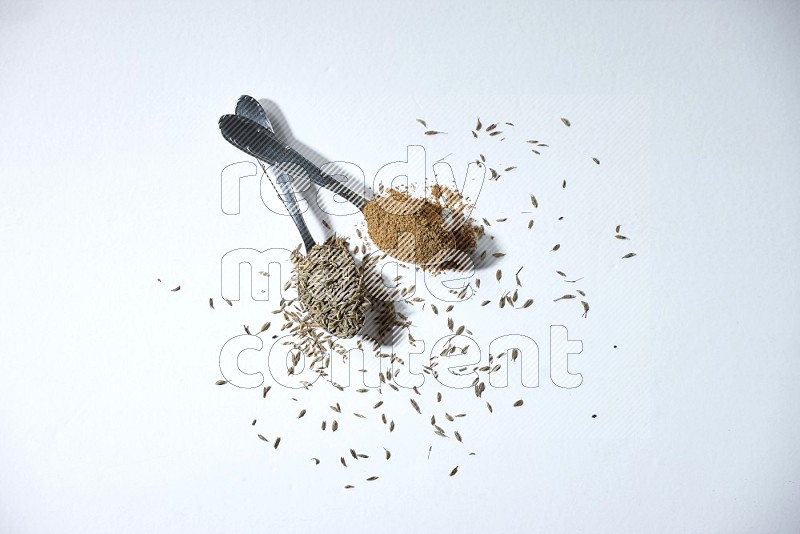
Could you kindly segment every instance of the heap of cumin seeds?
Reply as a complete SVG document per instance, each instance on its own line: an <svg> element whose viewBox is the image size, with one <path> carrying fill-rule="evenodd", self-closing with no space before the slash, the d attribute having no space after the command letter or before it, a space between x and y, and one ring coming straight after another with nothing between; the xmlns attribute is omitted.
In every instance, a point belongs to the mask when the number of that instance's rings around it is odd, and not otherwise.
<svg viewBox="0 0 800 534"><path fill-rule="evenodd" d="M320 245L315 245L307 255L303 257L297 249L291 256L295 267L297 287L299 298L310 314L325 330L341 338L349 338L355 335L362 327L369 304L365 294L362 272L355 263L349 252L346 240L335 236Z"/></svg>

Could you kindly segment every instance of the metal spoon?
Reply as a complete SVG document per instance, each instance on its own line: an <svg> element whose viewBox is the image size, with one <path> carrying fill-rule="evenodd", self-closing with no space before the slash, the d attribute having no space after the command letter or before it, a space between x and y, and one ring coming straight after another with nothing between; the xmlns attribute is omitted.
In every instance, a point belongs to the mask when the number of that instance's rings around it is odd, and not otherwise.
<svg viewBox="0 0 800 534"><path fill-rule="evenodd" d="M265 132L274 133L272 126L263 109L257 101L251 97L242 96L237 103L236 110L237 116L248 123L248 128L238 132L224 129L220 119L220 125L224 137L235 146L249 154L254 155L250 148L259 145L260 140L255 137ZM281 191L278 194L288 211L302 237L307 255L315 245L314 240L310 233L300 212L295 195L290 183L292 178L286 173L281 173L274 179ZM337 331L336 325L342 323L336 320L337 309L332 316L314 316L315 322L335 335L343 337L350 337L356 334L357 330ZM356 270L356 263L345 248L345 253ZM265 172L269 172L262 162L262 158L256 156ZM359 330L363 325L363 314L360 319ZM306 298L315 299L314 295L306 294ZM258 126L255 130L250 126L254 124ZM302 293L300 299L304 301ZM322 177L322 172L317 169ZM359 284L363 283L359 278ZM234 121L229 122L235 125Z"/></svg>
<svg viewBox="0 0 800 534"><path fill-rule="evenodd" d="M274 165L280 163L292 163L304 169L312 182L341 196L363 211L368 201L364 196L354 192L341 183L325 173L293 149L280 142L275 136L267 115L258 101L244 94L238 101L235 115L223 115L219 121L219 126L225 138L246 153ZM401 258L403 262L410 260Z"/></svg>
<svg viewBox="0 0 800 534"><path fill-rule="evenodd" d="M291 185L291 178L284 172L274 178L280 189L278 195L286 208L300 234L307 253L316 244L305 222L300 211L296 197ZM259 122L259 128L265 128L271 133L272 127L263 111L256 101L257 108L253 107L251 103L246 100L240 99L236 110L253 115ZM242 146L248 146L254 141L250 139L249 132L244 132L244 135L238 135L234 138L227 136L223 131L223 136L236 147L244 150ZM266 168L262 164L262 168L267 172ZM257 110L261 111L260 116Z"/></svg>

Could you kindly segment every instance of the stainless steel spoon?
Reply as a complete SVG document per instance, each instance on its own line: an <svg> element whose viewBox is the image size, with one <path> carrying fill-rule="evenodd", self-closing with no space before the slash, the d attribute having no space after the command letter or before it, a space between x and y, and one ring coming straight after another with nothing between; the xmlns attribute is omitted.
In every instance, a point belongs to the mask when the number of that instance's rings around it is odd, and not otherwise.
<svg viewBox="0 0 800 534"><path fill-rule="evenodd" d="M291 178L285 173L281 173L274 179L281 191L278 194L288 211L300 233L303 240L306 251L308 253L315 243L299 210L295 194L290 184ZM248 118L266 128L272 133L274 133L273 128L263 108L258 101L248 95L244 95L239 98L235 110L236 115ZM269 172L263 163L259 162L265 173Z"/></svg>
<svg viewBox="0 0 800 534"><path fill-rule="evenodd" d="M274 164L278 162L262 152L252 149L263 144L267 132L274 139L274 132L271 124L260 104L253 98L245 95L241 97L237 103L235 116L226 116L220 119L220 126L223 136L236 147L257 158L265 172L269 172L261 160ZM291 185L292 178L286 173L281 172L274 178L280 190L278 194L288 211L302 237L307 255L315 244L300 212L294 190ZM342 337L353 337L363 325L364 316L360 316L360 322L354 330L350 324L343 330L342 323L335 315L341 311L337 308L332 315L313 316L318 324L335 335ZM328 179L339 184L308 162L317 172L316 176L324 180ZM224 129L222 120L226 117L238 117L244 122L228 119L225 123L233 129ZM352 263L353 269L362 276L349 252L345 248L344 252ZM301 300L314 299L319 297L301 292ZM239 130L235 129L237 124L245 125ZM358 284L363 284L363 280L359 277ZM305 302L308 308L313 309L308 302ZM273 140L267 141L274 146Z"/></svg>

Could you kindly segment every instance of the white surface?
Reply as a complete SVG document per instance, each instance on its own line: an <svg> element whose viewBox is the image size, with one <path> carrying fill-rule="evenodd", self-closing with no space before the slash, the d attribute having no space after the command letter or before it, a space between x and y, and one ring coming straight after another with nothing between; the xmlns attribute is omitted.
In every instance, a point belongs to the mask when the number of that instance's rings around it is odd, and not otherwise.
<svg viewBox="0 0 800 534"><path fill-rule="evenodd" d="M798 5L791 2L600 2L362 6L328 4L122 4L0 5L0 137L3 333L0 343L0 528L3 532L300 531L719 532L791 532L800 524L798 372L798 150ZM469 132L475 115L514 122L553 146L541 159L527 158L518 171L486 186L475 215L516 217L516 231L498 229L507 268L550 273L569 261L569 272L586 273L592 311L586 320L547 302L554 279L536 280L536 313L512 318L485 309L473 321L481 347L503 332L527 333L547 355L547 325L564 323L585 348L569 365L585 379L575 390L559 390L543 376L536 390L493 392L497 413L490 417L476 399L465 396L465 446L441 442L399 397L394 435L376 434L350 418L337 435L318 433L318 421L331 415L323 389L301 396L312 420L295 420L300 394L279 391L268 403L257 392L217 386L219 347L245 324L260 326L270 305L253 302L219 306L219 258L234 247L295 246L292 227L260 206L254 182L243 181L242 215L231 217L220 212L220 171L243 158L220 138L215 122L244 93L277 102L299 140L328 158L356 162L370 177L383 164L403 158L407 144L425 144L432 161L452 151L460 169L472 157ZM547 200L536 221L564 215L569 229L542 223L529 243L523 211L530 191ZM377 452L387 445L394 459L342 469L336 460L351 447ZM608 232L621 223L640 256L622 264ZM421 137L417 116L461 139ZM285 438L278 452L254 437L253 417L267 436ZM556 237L566 244L557 259L547 252ZM316 468L306 459L323 448L326 461ZM525 407L512 410L512 399L525 395ZM443 329L431 323L418 339ZM569 131L557 120L562 115L574 121ZM382 479L364 487L372 469Z"/></svg>

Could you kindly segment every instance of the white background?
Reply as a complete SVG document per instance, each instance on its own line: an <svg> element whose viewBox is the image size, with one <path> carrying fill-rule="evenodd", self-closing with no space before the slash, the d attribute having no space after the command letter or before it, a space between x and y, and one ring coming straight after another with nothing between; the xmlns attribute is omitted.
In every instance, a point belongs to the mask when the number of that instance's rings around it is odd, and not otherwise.
<svg viewBox="0 0 800 534"><path fill-rule="evenodd" d="M0 3L0 232L3 248L0 359L0 530L4 532L488 531L537 532L792 532L800 525L798 372L798 148L800 141L798 6L795 2L644 2L342 4L330 2L236 3ZM431 162L447 154L457 172L479 153L520 168L487 185L474 215L510 221L492 226L506 274L523 265L524 288L537 303L526 312L463 303L454 312L455 323L468 323L484 353L493 337L519 332L534 337L543 353L540 388L487 391L496 411L491 416L470 393L445 392L448 411L469 413L461 424L464 446L430 432L433 390L423 389L423 417L413 414L405 395L383 394L399 428L390 436L370 409L377 397L320 388L269 393L217 386L219 348L229 338L270 319L270 304L244 300L231 307L219 304L220 256L234 248L294 247L298 241L290 223L260 205L257 180L242 180L242 214L228 217L220 211L220 171L230 163L247 159L220 138L216 123L242 93L277 103L296 137L326 159L356 162L370 178L387 162L403 159L407 144L425 144ZM569 363L585 382L574 390L559 389L547 379L548 325L566 324L585 349ZM565 287L553 270L582 275L592 309L585 320L574 303L550 303ZM474 116L516 123L504 145L471 139ZM317 430L337 399L352 412L370 410L368 421L343 414L338 434ZM427 310L412 316L428 348L446 329ZM337 461L352 446L372 456L344 470ZM526 153L523 140L534 136L552 146L539 157ZM529 192L540 199L535 230L526 230ZM333 220L336 231L351 234L360 221L355 216ZM449 135L424 137L417 117ZM249 356L242 367L264 371L264 357ZM255 437L284 438L277 452ZM612 239L616 223L632 242ZM500 286L488 284L485 298L497 297ZM381 458L384 445L395 454L388 463ZM492 282L494 265L481 277Z"/></svg>

